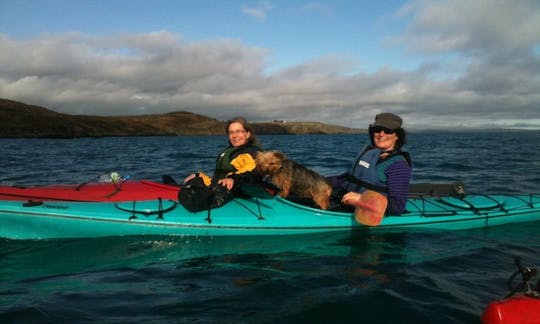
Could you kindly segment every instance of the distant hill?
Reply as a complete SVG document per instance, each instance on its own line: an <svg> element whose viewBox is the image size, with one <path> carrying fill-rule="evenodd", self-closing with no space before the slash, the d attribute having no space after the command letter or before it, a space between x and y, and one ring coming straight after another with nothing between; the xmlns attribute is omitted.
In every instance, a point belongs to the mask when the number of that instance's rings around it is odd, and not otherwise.
<svg viewBox="0 0 540 324"><path fill-rule="evenodd" d="M224 122L204 116L184 111L160 114L133 116L99 116L73 115L58 113L42 107L5 99L0 99L0 138L64 138L87 137L126 136L192 135L213 135L224 134ZM315 122L297 122L276 121L267 123L253 123L256 134L344 134L361 133L361 130Z"/></svg>
<svg viewBox="0 0 540 324"><path fill-rule="evenodd" d="M272 121L274 122L258 123L254 123L252 124L257 134L355 134L368 132L358 129L350 128L342 126L326 124L318 122L303 122L281 121Z"/></svg>

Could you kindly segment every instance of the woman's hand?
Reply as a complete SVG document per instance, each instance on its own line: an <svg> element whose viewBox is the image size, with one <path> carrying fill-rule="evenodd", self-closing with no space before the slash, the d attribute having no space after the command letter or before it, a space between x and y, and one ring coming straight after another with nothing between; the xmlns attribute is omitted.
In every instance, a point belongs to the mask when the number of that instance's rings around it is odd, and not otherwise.
<svg viewBox="0 0 540 324"><path fill-rule="evenodd" d="M231 178L226 178L218 180L218 184L219 184L225 187L229 190L231 190L233 188L235 180Z"/></svg>
<svg viewBox="0 0 540 324"><path fill-rule="evenodd" d="M361 196L361 194L356 192L349 192L342 196L342 198L341 203L349 205L354 204L354 202L356 202L360 200Z"/></svg>
<svg viewBox="0 0 540 324"><path fill-rule="evenodd" d="M183 183L185 183L190 180L194 178L196 175L197 174L192 174L190 175L184 179Z"/></svg>

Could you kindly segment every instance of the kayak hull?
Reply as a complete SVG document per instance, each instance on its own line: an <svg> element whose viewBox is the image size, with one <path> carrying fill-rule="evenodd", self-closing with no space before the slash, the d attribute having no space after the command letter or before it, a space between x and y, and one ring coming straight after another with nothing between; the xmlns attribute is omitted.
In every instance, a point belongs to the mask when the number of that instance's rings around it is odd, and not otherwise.
<svg viewBox="0 0 540 324"><path fill-rule="evenodd" d="M483 313L482 320L482 324L512 324L516 323L525 324L535 324L540 323L540 298L536 298L524 295L520 295L502 300L491 302Z"/></svg>
<svg viewBox="0 0 540 324"><path fill-rule="evenodd" d="M38 239L71 238L141 235L220 236L276 235L291 235L358 230L458 230L489 227L512 223L540 221L540 197L534 195L518 196L493 196L467 196L463 199L434 197L409 199L407 206L407 213L399 216L386 216L378 227L368 227L357 223L352 213L326 211L305 206L277 197L269 199L253 198L236 198L221 208L193 213L188 211L174 199L139 200L115 202L96 202L42 201L35 202L6 200L0 201L0 237L11 239Z"/></svg>

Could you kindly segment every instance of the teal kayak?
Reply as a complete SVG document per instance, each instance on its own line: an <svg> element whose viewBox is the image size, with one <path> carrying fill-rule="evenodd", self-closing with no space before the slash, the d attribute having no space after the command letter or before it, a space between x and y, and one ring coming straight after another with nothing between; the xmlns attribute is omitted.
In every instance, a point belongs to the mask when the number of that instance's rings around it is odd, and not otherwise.
<svg viewBox="0 0 540 324"><path fill-rule="evenodd" d="M220 208L193 213L186 210L177 200L169 199L139 200L112 202L30 201L0 200L0 237L10 239L88 238L111 236L146 235L217 236L296 235L316 233L362 230L455 230L490 227L512 223L540 221L540 195L467 195L463 197L451 196L409 198L405 213L399 216L386 216L378 227L369 227L358 224L351 213L319 210L278 197L268 198L236 198Z"/></svg>

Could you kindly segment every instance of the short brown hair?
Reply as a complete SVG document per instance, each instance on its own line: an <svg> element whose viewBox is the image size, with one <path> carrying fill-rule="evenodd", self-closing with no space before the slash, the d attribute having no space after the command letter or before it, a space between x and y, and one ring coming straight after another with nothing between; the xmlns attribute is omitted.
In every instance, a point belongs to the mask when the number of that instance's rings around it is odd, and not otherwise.
<svg viewBox="0 0 540 324"><path fill-rule="evenodd" d="M227 121L225 125L225 132L228 133L229 127L232 123L240 123L246 131L251 133L251 135L247 142L250 145L256 144L258 142L253 128L251 125L245 118L241 117L236 117Z"/></svg>

